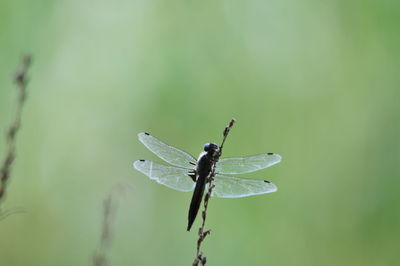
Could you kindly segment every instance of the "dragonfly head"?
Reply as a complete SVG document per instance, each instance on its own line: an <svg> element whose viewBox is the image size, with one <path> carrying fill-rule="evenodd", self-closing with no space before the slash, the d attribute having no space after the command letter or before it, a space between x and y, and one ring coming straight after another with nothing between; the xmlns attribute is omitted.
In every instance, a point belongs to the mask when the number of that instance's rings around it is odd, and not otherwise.
<svg viewBox="0 0 400 266"><path fill-rule="evenodd" d="M219 150L219 148L217 144L210 142L212 143L208 143L204 145L204 151L208 153L208 154L215 155Z"/></svg>

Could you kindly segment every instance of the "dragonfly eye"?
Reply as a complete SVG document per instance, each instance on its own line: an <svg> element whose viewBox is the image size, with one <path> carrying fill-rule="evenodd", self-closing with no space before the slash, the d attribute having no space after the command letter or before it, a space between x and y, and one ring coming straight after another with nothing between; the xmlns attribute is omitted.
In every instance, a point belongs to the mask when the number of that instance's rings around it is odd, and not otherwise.
<svg viewBox="0 0 400 266"><path fill-rule="evenodd" d="M204 151L206 152L210 152L210 151L214 152L214 151L218 150L218 145L214 143L208 143L204 145Z"/></svg>
<svg viewBox="0 0 400 266"><path fill-rule="evenodd" d="M210 147L210 143L208 143L204 145L204 151L208 152Z"/></svg>

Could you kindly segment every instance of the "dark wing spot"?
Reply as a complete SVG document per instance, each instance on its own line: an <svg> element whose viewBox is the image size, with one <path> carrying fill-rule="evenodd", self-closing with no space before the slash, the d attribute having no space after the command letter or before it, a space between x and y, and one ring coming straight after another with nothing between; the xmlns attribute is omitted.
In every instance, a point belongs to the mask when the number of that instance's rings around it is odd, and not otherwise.
<svg viewBox="0 0 400 266"><path fill-rule="evenodd" d="M149 133L145 132L143 133L146 135L151 135Z"/></svg>
<svg viewBox="0 0 400 266"><path fill-rule="evenodd" d="M272 183L270 181L264 180L264 182L268 183Z"/></svg>
<svg viewBox="0 0 400 266"><path fill-rule="evenodd" d="M274 153L266 153L269 155L274 155Z"/></svg>
<svg viewBox="0 0 400 266"><path fill-rule="evenodd" d="M142 160L138 160L141 162L145 162L145 160L141 159Z"/></svg>

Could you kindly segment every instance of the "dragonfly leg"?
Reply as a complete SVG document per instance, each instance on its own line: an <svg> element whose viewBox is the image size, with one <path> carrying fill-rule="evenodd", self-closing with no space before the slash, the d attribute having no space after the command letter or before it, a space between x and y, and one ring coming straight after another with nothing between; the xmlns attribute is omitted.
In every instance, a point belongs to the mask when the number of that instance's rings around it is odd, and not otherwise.
<svg viewBox="0 0 400 266"><path fill-rule="evenodd" d="M196 177L197 175L195 170L191 170L188 174L189 177L195 182L196 182Z"/></svg>

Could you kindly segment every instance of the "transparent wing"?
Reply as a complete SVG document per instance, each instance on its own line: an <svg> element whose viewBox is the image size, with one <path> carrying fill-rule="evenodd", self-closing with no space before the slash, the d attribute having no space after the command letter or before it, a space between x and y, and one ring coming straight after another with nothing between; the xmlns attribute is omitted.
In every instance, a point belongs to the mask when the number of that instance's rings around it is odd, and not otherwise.
<svg viewBox="0 0 400 266"><path fill-rule="evenodd" d="M277 187L273 184L268 181L262 180L253 179L249 179L227 176L216 174L213 183L215 186L212 192L212 196L223 198L234 198L245 197L254 195L258 195L267 193L271 193L277 191Z"/></svg>
<svg viewBox="0 0 400 266"><path fill-rule="evenodd" d="M151 179L170 188L174 189L179 191L188 192L193 190L195 186L195 182L188 176L189 170L187 169L180 168L169 166L146 160L138 160L133 163L133 167L147 176Z"/></svg>
<svg viewBox="0 0 400 266"><path fill-rule="evenodd" d="M146 147L160 158L169 163L176 166L186 168L193 168L193 165L189 162L196 163L196 159L194 157L187 153L169 145L163 142L147 133L142 132L137 135L139 139Z"/></svg>
<svg viewBox="0 0 400 266"><path fill-rule="evenodd" d="M277 154L271 153L260 154L251 156L243 157L225 158L218 161L216 165L216 173L229 174L239 174L248 173L260 170L271 166L280 162L281 160L281 156Z"/></svg>

